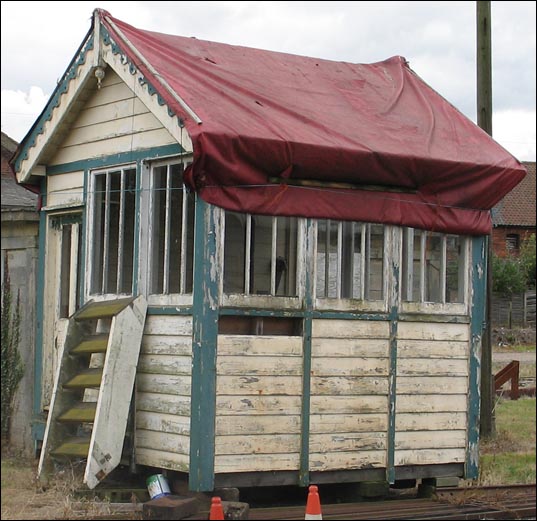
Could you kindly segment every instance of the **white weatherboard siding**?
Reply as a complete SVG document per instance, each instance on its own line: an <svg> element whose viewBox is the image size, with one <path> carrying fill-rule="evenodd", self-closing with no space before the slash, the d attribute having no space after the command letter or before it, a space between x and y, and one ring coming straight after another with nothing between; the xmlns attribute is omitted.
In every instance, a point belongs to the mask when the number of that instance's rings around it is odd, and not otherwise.
<svg viewBox="0 0 537 521"><path fill-rule="evenodd" d="M291 470L299 470L302 379L302 338L297 336L219 335L218 339L215 458L215 473Z"/></svg>
<svg viewBox="0 0 537 521"><path fill-rule="evenodd" d="M62 142L49 166L67 163L172 144L178 143L124 82L108 67L101 89L97 90L84 106L71 128L67 138Z"/></svg>
<svg viewBox="0 0 537 521"><path fill-rule="evenodd" d="M147 317L139 360L137 376L135 453L136 463L151 466L175 470L188 471L189 463L192 344L192 316L166 316L152 315Z"/></svg>
<svg viewBox="0 0 537 521"><path fill-rule="evenodd" d="M467 324L399 322L398 328L397 392L396 407L395 465L406 465L454 463L463 463L465 459L467 420L468 364L469 328Z"/></svg>
<svg viewBox="0 0 537 521"><path fill-rule="evenodd" d="M313 321L311 375L310 444L309 471L349 470L370 467L384 467L386 463L386 445L388 422L389 322L372 321L318 319Z"/></svg>

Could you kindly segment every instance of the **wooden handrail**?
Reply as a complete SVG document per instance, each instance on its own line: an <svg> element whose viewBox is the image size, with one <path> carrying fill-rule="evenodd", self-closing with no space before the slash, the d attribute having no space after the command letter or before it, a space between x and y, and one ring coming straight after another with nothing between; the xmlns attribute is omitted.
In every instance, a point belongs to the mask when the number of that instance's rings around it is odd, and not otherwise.
<svg viewBox="0 0 537 521"><path fill-rule="evenodd" d="M511 399L516 400L519 398L519 361L513 360L506 366L494 375L494 385L495 391L499 390L507 381L511 380L511 390L510 395Z"/></svg>

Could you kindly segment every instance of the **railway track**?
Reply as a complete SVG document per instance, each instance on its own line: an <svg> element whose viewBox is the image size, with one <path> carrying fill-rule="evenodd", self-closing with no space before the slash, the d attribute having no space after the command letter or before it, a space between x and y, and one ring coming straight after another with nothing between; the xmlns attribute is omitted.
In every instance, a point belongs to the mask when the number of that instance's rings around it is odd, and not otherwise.
<svg viewBox="0 0 537 521"><path fill-rule="evenodd" d="M322 520L436 520L440 520L529 519L536 517L536 484L526 485L438 489L434 498L420 499L414 497L406 499L389 499L381 501L364 501L356 503L330 504L322 504ZM250 508L248 520L304 520L305 505L265 508ZM196 516L192 516L187 519L208 519L208 512L199 512Z"/></svg>

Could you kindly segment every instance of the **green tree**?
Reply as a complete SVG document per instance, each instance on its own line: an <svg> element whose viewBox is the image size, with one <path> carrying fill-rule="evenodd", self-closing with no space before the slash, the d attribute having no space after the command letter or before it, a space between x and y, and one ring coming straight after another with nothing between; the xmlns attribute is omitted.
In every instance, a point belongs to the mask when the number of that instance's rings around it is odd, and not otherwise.
<svg viewBox="0 0 537 521"><path fill-rule="evenodd" d="M20 292L18 292L15 307L13 303L8 266L6 255L4 265L4 274L2 286L1 321L1 431L2 439L9 440L9 436L14 396L24 372L24 365L19 351L20 333Z"/></svg>
<svg viewBox="0 0 537 521"><path fill-rule="evenodd" d="M520 253L520 264L526 278L526 284L528 288L535 289L536 285L536 238L534 233L530 237L523 242Z"/></svg>
<svg viewBox="0 0 537 521"><path fill-rule="evenodd" d="M524 292L526 289L526 275L524 271L520 260L510 256L503 258L493 254L492 265L493 291L510 298L513 294Z"/></svg>

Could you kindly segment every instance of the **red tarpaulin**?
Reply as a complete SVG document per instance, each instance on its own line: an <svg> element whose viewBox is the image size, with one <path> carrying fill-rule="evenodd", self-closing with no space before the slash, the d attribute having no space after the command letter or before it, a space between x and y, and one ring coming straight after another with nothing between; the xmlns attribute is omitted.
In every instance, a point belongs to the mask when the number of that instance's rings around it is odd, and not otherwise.
<svg viewBox="0 0 537 521"><path fill-rule="evenodd" d="M405 59L398 56L374 64L356 64L323 60L168 35L137 29L99 10L103 24L116 44L152 85L172 110L183 118L193 144L194 160L186 177L204 200L229 210L261 214L299 216L395 224L452 233L485 234L490 232L490 208L523 179L525 170L521 163L419 78L409 67ZM184 108L158 76L182 99L201 121L196 121Z"/></svg>

